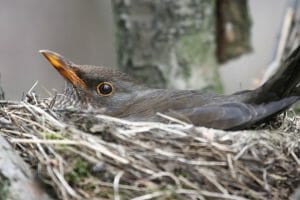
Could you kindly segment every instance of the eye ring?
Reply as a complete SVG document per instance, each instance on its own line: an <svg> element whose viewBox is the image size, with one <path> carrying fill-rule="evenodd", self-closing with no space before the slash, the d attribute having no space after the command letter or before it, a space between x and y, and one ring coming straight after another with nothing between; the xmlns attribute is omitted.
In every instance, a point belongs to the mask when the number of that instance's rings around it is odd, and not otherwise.
<svg viewBox="0 0 300 200"><path fill-rule="evenodd" d="M112 94L114 90L114 88L112 84L108 82L102 82L100 83L96 86L96 90L98 94L98 95L103 96L108 96Z"/></svg>

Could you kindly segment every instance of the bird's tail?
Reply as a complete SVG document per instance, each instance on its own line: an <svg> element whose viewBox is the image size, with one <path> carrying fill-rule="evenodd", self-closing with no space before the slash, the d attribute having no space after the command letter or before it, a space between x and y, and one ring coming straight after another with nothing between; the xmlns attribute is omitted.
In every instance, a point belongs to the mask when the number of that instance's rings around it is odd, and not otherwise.
<svg viewBox="0 0 300 200"><path fill-rule="evenodd" d="M282 62L278 71L267 81L259 88L255 92L256 94L254 98L257 103L261 103L266 102L277 100L287 97L296 96L300 96L300 45L288 56L286 60Z"/></svg>

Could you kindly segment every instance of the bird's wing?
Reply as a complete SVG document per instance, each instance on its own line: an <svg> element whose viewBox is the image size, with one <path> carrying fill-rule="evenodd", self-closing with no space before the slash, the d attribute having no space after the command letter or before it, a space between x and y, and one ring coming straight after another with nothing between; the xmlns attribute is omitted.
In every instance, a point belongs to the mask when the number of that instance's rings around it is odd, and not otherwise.
<svg viewBox="0 0 300 200"><path fill-rule="evenodd" d="M276 114L281 112L300 99L300 97L288 97L277 101L267 102L269 103L254 104L239 102L225 102L215 103L197 107L183 109L174 111L170 111L166 114L176 117L174 113L185 118L189 120L196 125L226 130L231 129L237 129L246 128L252 125Z"/></svg>
<svg viewBox="0 0 300 200"><path fill-rule="evenodd" d="M179 110L174 111L170 111L166 114L179 118L188 120L192 122L193 124L212 128L223 129L231 129L237 127L243 126L248 123L252 121L252 119L256 117L257 113L255 108L253 106L243 103L217 103L203 106L190 108Z"/></svg>

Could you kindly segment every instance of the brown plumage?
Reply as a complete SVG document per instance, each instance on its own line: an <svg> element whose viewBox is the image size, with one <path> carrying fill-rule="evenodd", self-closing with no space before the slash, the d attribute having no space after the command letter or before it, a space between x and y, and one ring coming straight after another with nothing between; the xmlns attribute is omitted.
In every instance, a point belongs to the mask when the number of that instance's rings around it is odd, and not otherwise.
<svg viewBox="0 0 300 200"><path fill-rule="evenodd" d="M62 108L70 105L82 107L89 105L96 108L105 108L105 113L112 116L124 118L131 120L151 120L156 121L163 120L155 115L158 112L188 121L196 125L221 129L244 129L254 124L268 120L271 117L283 111L300 99L299 78L300 80L300 48L297 48L282 65L279 71L268 81L256 90L251 90L243 91L230 95L220 95L193 90L152 89L136 82L127 75L119 71L110 68L93 66L77 65L58 54L50 51L44 50L40 51L68 82L72 85L66 89L65 96L60 102L58 107Z"/></svg>

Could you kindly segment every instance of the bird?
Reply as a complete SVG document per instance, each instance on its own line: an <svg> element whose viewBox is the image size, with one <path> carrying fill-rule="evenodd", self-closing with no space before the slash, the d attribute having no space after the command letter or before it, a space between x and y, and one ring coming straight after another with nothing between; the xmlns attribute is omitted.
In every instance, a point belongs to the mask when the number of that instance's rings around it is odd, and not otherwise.
<svg viewBox="0 0 300 200"><path fill-rule="evenodd" d="M41 50L39 51L62 76L66 79L68 83L62 98L58 101L57 109L62 109L68 106L73 106L84 109L88 105L94 109L103 108L105 115L126 119L132 121L149 121L160 122L164 120L156 114L159 113L188 122L196 126L226 130L239 130L248 129L254 125L268 121L283 112L300 99L300 47L297 47L281 64L280 69L266 82L256 89L239 91L230 95L223 95L210 92L204 92L200 90L183 90L156 88L150 88L135 80L128 75L116 69L101 66L81 65L75 64L68 59L57 53L49 50Z"/></svg>

